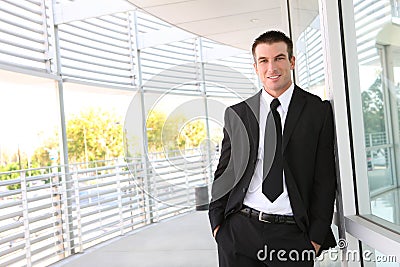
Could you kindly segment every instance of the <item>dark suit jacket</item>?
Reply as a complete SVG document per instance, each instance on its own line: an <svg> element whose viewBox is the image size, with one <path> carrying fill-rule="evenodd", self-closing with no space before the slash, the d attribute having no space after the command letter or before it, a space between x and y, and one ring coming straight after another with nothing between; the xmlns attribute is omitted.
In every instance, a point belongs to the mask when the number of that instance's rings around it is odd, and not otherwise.
<svg viewBox="0 0 400 267"><path fill-rule="evenodd" d="M330 103L295 86L284 127L282 145L285 178L290 201L295 219L299 227L308 234L310 239L322 245L321 250L337 245L330 227L332 220L336 188L334 152L334 131L332 109ZM225 114L224 136L221 149L221 156L215 174L212 191L212 198L209 208L209 217L212 229L221 224L231 214L240 210L256 165L259 142L259 116L261 91L244 101L227 108Z"/></svg>

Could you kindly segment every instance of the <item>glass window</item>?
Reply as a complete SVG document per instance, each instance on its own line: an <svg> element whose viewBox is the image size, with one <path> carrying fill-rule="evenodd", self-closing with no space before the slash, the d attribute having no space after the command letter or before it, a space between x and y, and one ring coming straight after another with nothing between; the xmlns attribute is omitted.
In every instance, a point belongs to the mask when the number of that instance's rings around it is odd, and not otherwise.
<svg viewBox="0 0 400 267"><path fill-rule="evenodd" d="M307 2L298 0L294 1L290 1L290 8L292 31L294 47L294 54L296 57L295 80L296 84L302 88L312 93L317 95L323 99L327 99L327 94L325 89L324 60L323 52L319 10L318 0L307 1Z"/></svg>
<svg viewBox="0 0 400 267"><path fill-rule="evenodd" d="M123 132L122 132L124 120L129 104L132 100L133 92L129 91L102 88L71 83L64 83L64 90L65 114L66 121L68 150L69 163L77 163L112 160L119 157L123 157Z"/></svg>
<svg viewBox="0 0 400 267"><path fill-rule="evenodd" d="M55 221L61 221L60 198L60 194L55 193L60 175L48 175L57 172L57 168L49 166L59 165L59 152L60 114L54 80L47 79L0 70L0 119L1 123L0 138L0 227L4 230L0 231L1 247L0 265L4 266L29 265L26 255L26 232L28 228L31 244L29 249L32 253L29 258L33 265L42 260L38 265L48 265L58 259L57 255L63 246L62 239L63 230L61 225ZM29 223L29 227L24 227L24 222ZM41 252L35 254L36 250Z"/></svg>
<svg viewBox="0 0 400 267"><path fill-rule="evenodd" d="M353 0L359 77L359 94L361 101L361 107L357 107L353 104L353 109L361 109L363 122L363 137L359 134L357 130L353 129L354 138L363 138L365 146L365 170L358 169L358 187L366 185L362 188L368 189L368 194L361 189L358 191L359 203L369 203L369 205L360 205L360 215L365 216L394 230L400 225L399 201L400 153L399 147L400 141L400 104L399 100L400 94L399 86L400 66L400 27L394 20L397 8L394 1L384 0L373 1ZM366 177L361 173L368 173Z"/></svg>
<svg viewBox="0 0 400 267"><path fill-rule="evenodd" d="M57 137L59 132L59 111L56 91L54 81L36 77L5 71L0 71L0 117L1 121L0 142L0 164L1 172L46 166L59 163L59 141ZM51 152L54 154L52 158L54 162L50 159Z"/></svg>

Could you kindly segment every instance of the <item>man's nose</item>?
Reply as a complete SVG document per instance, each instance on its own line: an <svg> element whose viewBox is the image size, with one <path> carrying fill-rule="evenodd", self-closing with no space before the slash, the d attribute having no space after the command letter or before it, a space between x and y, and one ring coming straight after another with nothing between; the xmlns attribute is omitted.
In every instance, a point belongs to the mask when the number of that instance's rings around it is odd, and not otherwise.
<svg viewBox="0 0 400 267"><path fill-rule="evenodd" d="M272 71L275 71L277 69L277 65L276 62L272 61L268 63L268 69Z"/></svg>

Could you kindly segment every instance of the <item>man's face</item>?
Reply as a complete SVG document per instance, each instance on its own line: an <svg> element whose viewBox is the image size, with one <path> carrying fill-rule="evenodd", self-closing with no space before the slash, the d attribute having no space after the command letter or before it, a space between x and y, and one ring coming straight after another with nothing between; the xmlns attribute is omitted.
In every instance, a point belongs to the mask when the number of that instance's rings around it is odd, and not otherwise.
<svg viewBox="0 0 400 267"><path fill-rule="evenodd" d="M289 59L286 43L282 42L276 42L278 43L265 44L267 43L262 43L256 46L255 51L255 61L254 66L255 70L261 81L263 85L265 90L272 96L277 97L283 93L287 89L288 89L292 82L291 77L291 70L294 70L295 60L294 56Z"/></svg>

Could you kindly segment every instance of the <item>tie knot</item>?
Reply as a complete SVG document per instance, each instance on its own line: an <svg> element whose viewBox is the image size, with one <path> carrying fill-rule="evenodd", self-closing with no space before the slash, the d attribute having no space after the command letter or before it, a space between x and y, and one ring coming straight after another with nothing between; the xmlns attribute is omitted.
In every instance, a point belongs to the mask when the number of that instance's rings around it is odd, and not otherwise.
<svg viewBox="0 0 400 267"><path fill-rule="evenodd" d="M270 105L270 107L272 110L276 110L277 108L280 104L280 102L278 98L274 98Z"/></svg>

